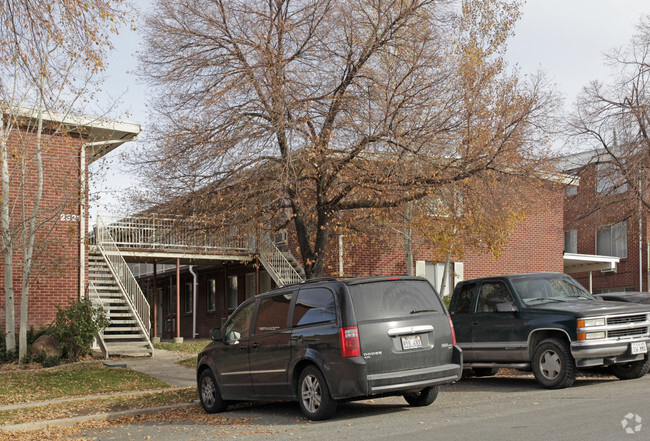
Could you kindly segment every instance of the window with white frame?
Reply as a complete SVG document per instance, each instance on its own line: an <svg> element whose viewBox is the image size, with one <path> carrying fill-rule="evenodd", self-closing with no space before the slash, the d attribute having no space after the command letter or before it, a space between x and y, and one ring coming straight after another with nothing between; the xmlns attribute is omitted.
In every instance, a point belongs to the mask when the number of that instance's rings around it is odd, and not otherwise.
<svg viewBox="0 0 650 441"><path fill-rule="evenodd" d="M227 297L228 301L228 309L235 309L238 305L238 280L237 276L228 276L228 293Z"/></svg>
<svg viewBox="0 0 650 441"><path fill-rule="evenodd" d="M626 222L621 222L616 224L598 228L596 240L596 249L598 255L602 255L620 257L624 258L627 257L627 226Z"/></svg>
<svg viewBox="0 0 650 441"><path fill-rule="evenodd" d="M256 273L247 273L245 277L245 286L246 298L249 298L255 295L256 295L257 284L256 277Z"/></svg>
<svg viewBox="0 0 650 441"><path fill-rule="evenodd" d="M596 165L596 194L617 194L627 192L627 184L621 171L620 168L613 164L609 163L604 163Z"/></svg>
<svg viewBox="0 0 650 441"><path fill-rule="evenodd" d="M577 229L567 230L564 233L564 253L577 253Z"/></svg>
<svg viewBox="0 0 650 441"><path fill-rule="evenodd" d="M216 310L216 279L209 279L207 285L207 311L212 312Z"/></svg>

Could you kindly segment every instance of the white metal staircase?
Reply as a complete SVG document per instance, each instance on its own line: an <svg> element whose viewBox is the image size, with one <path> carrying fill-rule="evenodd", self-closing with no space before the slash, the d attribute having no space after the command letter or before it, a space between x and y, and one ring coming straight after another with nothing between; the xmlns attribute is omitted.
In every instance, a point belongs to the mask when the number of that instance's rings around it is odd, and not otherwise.
<svg viewBox="0 0 650 441"><path fill-rule="evenodd" d="M95 290L99 301L106 312L111 324L105 329L100 337L100 341L107 356L118 354L153 354L153 347L146 332L142 328L126 297L114 277L107 262L96 247L89 252L89 277L92 285L90 291Z"/></svg>
<svg viewBox="0 0 650 441"><path fill-rule="evenodd" d="M111 323L103 332L99 339L107 357L114 354L144 354L153 355L153 346L150 339L150 307L145 297L102 220L98 219L96 234L96 245L89 250L89 265L90 293L95 302L101 303L105 310Z"/></svg>

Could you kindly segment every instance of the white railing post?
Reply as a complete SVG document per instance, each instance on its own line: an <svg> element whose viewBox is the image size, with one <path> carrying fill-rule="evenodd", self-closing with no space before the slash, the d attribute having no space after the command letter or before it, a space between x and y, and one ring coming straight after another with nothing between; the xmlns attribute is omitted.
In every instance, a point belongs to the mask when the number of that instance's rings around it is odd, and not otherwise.
<svg viewBox="0 0 650 441"><path fill-rule="evenodd" d="M107 311L106 307L102 301L94 284L92 281L89 281L88 289L89 297L93 305L102 307L107 316L109 315L109 311ZM108 349L103 338L104 334L104 330L103 329L98 332L97 338L102 351L104 353L105 359L109 357Z"/></svg>

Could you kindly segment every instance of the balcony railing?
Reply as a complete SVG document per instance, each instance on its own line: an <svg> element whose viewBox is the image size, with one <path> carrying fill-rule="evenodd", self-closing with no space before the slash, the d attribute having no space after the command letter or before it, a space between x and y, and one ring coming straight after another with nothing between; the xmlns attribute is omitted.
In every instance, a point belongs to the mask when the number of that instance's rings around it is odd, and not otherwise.
<svg viewBox="0 0 650 441"><path fill-rule="evenodd" d="M203 223L178 219L140 216L120 218L102 215L103 222L110 233L117 247L123 250L131 249L157 251L174 251L216 254L249 254L254 251L248 235L229 234L217 233L208 230Z"/></svg>

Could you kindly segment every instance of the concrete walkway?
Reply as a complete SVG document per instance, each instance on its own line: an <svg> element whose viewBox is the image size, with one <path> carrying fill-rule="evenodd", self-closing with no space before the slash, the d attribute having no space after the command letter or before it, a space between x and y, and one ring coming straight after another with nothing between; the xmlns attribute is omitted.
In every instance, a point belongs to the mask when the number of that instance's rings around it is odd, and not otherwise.
<svg viewBox="0 0 650 441"><path fill-rule="evenodd" d="M197 382L195 369L190 369L176 363L180 360L190 358L191 354L154 349L154 353L153 357L124 357L121 361L126 364L127 368L144 373L150 376L164 381L174 387L187 387L196 386Z"/></svg>

